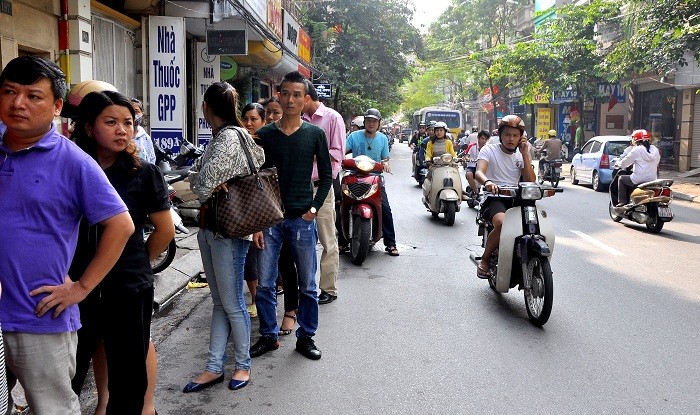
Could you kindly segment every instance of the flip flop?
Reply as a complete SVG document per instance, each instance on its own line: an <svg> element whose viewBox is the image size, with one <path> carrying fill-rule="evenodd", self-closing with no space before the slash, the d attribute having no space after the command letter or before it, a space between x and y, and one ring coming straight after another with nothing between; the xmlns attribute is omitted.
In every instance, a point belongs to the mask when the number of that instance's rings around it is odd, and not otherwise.
<svg viewBox="0 0 700 415"><path fill-rule="evenodd" d="M487 279L491 277L491 272L488 268L484 269L481 265L478 265L477 268L477 277L481 279Z"/></svg>
<svg viewBox="0 0 700 415"><path fill-rule="evenodd" d="M391 246L393 247L386 247L385 250L390 256L399 256L399 253L396 246Z"/></svg>

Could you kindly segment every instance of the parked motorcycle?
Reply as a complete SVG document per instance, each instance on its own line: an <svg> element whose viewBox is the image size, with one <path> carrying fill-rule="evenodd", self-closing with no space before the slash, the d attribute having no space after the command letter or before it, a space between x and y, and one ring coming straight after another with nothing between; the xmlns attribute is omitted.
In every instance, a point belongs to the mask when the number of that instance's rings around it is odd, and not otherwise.
<svg viewBox="0 0 700 415"><path fill-rule="evenodd" d="M201 146L195 146L187 140L184 139L180 141L179 150L177 154L174 155L172 151L163 149L156 143L154 143L154 150L156 157L156 163L163 173L169 173L172 171L189 171L189 169L196 159L202 156L204 152L204 148Z"/></svg>
<svg viewBox="0 0 700 415"><path fill-rule="evenodd" d="M371 246L382 238L381 185L383 165L366 156L362 155L349 159L344 159L342 163L343 173L342 171L341 186L342 198L340 208L340 218L342 235L349 242L352 264L361 265L367 257Z"/></svg>
<svg viewBox="0 0 700 415"><path fill-rule="evenodd" d="M161 272L167 268L171 264L174 259L177 247L175 239L173 238L164 252L151 261L151 267L154 274ZM190 232L184 225L175 207L171 204L170 212L175 228L176 233L179 234L183 233L186 234ZM144 230L144 240L146 240L155 229L151 223L147 221ZM168 187L169 197L172 201L176 192L169 184Z"/></svg>
<svg viewBox="0 0 700 415"><path fill-rule="evenodd" d="M617 178L622 170L617 167L613 172L613 177L609 191L610 198L609 205L609 215L614 222L620 222L623 218L646 226L649 231L653 233L659 233L662 229L665 222L670 222L674 217L669 205L673 197L673 193L670 187L673 183L673 180L665 179L659 179L649 182L643 183L638 186L632 192L629 199L630 203L621 208L615 208L612 199L612 192L617 190ZM615 164L619 160L613 159Z"/></svg>
<svg viewBox="0 0 700 415"><path fill-rule="evenodd" d="M485 197L502 197L514 199L517 205L506 211L500 234L499 247L492 255L489 267L490 272L489 285L496 292L505 293L516 286L523 291L528 315L531 323L537 326L543 326L550 317L553 300L553 283L550 259L553 253L555 240L554 230L547 217L546 211L537 208L536 201L563 191L563 189L542 186L531 182L525 182L515 186L499 186L499 195L484 194ZM493 230L493 225L482 217L482 212L480 208L477 214L478 235L482 236L482 247L485 247L488 234ZM470 259L477 266L482 258L472 251Z"/></svg>
<svg viewBox="0 0 700 415"><path fill-rule="evenodd" d="M538 175L538 183L542 185L545 181L549 181L554 188L558 187L559 182L561 179L562 164L563 164L562 158L549 161L543 161L543 169L539 170Z"/></svg>
<svg viewBox="0 0 700 415"><path fill-rule="evenodd" d="M462 198L462 184L457 161L451 154L446 153L438 157L433 157L432 162L432 166L422 186L423 192L422 202L431 213L433 217L438 217L439 213L444 213L444 223L448 226L453 226L455 219L455 215L460 209Z"/></svg>

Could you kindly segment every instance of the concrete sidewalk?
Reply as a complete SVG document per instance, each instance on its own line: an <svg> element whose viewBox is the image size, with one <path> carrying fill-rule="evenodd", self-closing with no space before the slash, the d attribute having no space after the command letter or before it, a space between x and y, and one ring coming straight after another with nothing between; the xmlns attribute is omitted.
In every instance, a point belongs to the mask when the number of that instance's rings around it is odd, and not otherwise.
<svg viewBox="0 0 700 415"><path fill-rule="evenodd" d="M676 199L698 203L700 203L700 171L693 174L693 172L684 173L673 171L669 171L661 170L659 173L659 178L674 180L674 184L671 187L673 191L673 195Z"/></svg>

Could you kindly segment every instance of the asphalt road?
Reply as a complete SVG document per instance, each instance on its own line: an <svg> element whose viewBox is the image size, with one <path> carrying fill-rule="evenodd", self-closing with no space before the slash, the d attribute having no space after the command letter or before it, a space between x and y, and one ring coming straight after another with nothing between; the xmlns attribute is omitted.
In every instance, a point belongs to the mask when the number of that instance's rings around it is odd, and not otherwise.
<svg viewBox="0 0 700 415"><path fill-rule="evenodd" d="M452 228L431 217L420 202L421 190L410 176L410 151L405 144L396 144L392 152L393 175L387 176L387 187L395 220L400 257L388 257L379 243L361 268L351 264L347 256L341 256L338 301L320 307L320 327L314 340L324 353L321 361L309 361L294 351L294 335L284 338L280 349L253 360L251 384L233 393L223 383L198 393L184 394L180 391L206 364L211 306L207 288L183 292L173 303L171 309L154 320L154 336L160 356L156 403L160 414L410 414L486 413L667 414L697 413L700 403L700 264L700 210L697 203L673 202L676 218L658 235L649 234L639 225L613 222L608 218L606 194L562 181L565 191L537 205L547 210L557 234L552 266L554 274L554 305L551 318L542 329L529 324L521 291L495 294L485 281L476 278L476 270L467 257L472 250L481 251L474 221L475 212L464 204ZM253 320L253 342L257 337L257 319ZM227 380L233 369L233 362L227 362Z"/></svg>

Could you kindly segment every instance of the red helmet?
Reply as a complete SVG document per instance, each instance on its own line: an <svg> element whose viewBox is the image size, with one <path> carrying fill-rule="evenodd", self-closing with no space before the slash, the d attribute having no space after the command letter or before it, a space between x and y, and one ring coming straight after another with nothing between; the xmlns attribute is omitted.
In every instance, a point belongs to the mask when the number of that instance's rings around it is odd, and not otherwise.
<svg viewBox="0 0 700 415"><path fill-rule="evenodd" d="M632 139L636 142L641 141L648 141L651 139L651 135L647 130L643 129L641 129L633 131L632 135Z"/></svg>
<svg viewBox="0 0 700 415"><path fill-rule="evenodd" d="M498 126L498 134L500 134L505 127L512 127L516 128L520 130L521 136L525 130L525 125L523 121L519 116L515 115L505 115L501 120Z"/></svg>

